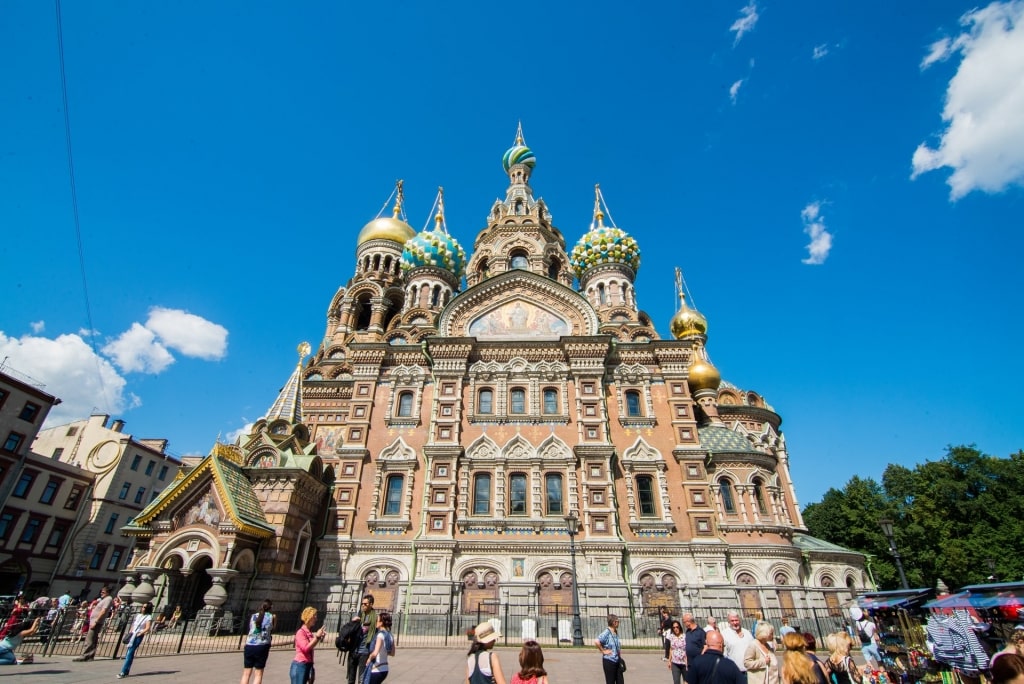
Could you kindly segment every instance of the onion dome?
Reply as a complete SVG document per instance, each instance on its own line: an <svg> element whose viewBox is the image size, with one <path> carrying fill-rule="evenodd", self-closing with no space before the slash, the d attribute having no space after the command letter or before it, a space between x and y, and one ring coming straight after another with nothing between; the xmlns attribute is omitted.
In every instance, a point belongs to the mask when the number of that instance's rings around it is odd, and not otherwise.
<svg viewBox="0 0 1024 684"><path fill-rule="evenodd" d="M596 195L595 208L595 223L589 232L584 235L574 247L570 257L570 261L577 276L581 277L589 268L603 264L622 264L631 268L634 274L638 272L640 264L640 249L635 239L619 228L614 226L608 227L603 224L604 213L601 208L602 197L598 186L595 186Z"/></svg>
<svg viewBox="0 0 1024 684"><path fill-rule="evenodd" d="M721 376L718 370L706 357L703 348L699 348L694 363L689 367L688 382L691 392L696 392L702 390L717 390L721 383Z"/></svg>
<svg viewBox="0 0 1024 684"><path fill-rule="evenodd" d="M510 172L511 167L520 164L525 165L531 169L535 167L536 159L532 150L526 146L523 138L521 122L517 131L515 144L504 153L502 161L503 168L506 173Z"/></svg>
<svg viewBox="0 0 1024 684"><path fill-rule="evenodd" d="M443 189L439 189L438 211L435 217L435 227L431 231L424 230L405 243L400 265L405 271L424 266L432 266L452 272L460 280L465 273L466 261L465 252L461 245L447 233L444 222Z"/></svg>
<svg viewBox="0 0 1024 684"><path fill-rule="evenodd" d="M402 187L404 183L400 180L396 185L395 195L397 195L392 217L379 217L371 221L363 227L357 238L357 247L371 240L387 240L401 245L416 235L415 230L407 223L400 218L404 196Z"/></svg>
<svg viewBox="0 0 1024 684"><path fill-rule="evenodd" d="M686 302L683 287L681 269L675 268L677 292L680 302L680 307L670 322L670 331L675 339L684 339L695 336L706 336L707 330L707 320L700 312L689 307Z"/></svg>

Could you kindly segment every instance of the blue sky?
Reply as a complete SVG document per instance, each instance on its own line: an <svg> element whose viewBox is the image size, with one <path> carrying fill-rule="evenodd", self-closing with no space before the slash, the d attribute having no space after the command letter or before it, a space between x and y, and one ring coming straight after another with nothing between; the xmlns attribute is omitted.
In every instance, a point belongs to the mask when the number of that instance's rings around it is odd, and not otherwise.
<svg viewBox="0 0 1024 684"><path fill-rule="evenodd" d="M695 305L709 318L709 353L727 381L761 393L781 413L801 505L856 474L878 477L888 462L912 464L941 457L947 444L972 443L1003 456L1024 446L1024 425L1014 399L1024 380L1018 349L1022 320L1019 279L1024 203L1024 4L860 2L562 3L62 2L64 54L84 266L93 323L87 316L69 183L54 6L45 2L11 0L0 5L0 246L6 268L0 283L0 358L65 401L52 414L51 425L99 411L123 417L136 437L166 437L177 455L201 453L262 415L293 368L299 341L320 342L330 297L353 274L355 235L378 212L398 178L405 179L408 220L418 230L427 224L437 186L444 185L448 229L468 248L507 184L499 163L520 119L538 161L532 182L571 246L590 227L594 183L600 183L615 223L638 239L642 252L637 298L665 337L676 306L673 268L682 268Z"/></svg>

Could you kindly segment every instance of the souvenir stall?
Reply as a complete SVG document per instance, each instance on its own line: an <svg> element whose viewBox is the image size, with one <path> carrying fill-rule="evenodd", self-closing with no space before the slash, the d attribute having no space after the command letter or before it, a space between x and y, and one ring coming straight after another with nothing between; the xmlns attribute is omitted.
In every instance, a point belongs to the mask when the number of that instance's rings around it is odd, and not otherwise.
<svg viewBox="0 0 1024 684"><path fill-rule="evenodd" d="M851 617L856 625L857 613L865 613L874 624L877 631L882 669L865 672L865 680L882 684L887 681L908 684L915 682L938 682L944 680L943 671L948 670L934 659L928 646L922 618L928 613L924 607L935 594L930 588L865 593L856 598L857 605L851 608Z"/></svg>
<svg viewBox="0 0 1024 684"><path fill-rule="evenodd" d="M1004 647L1014 628L1024 617L1024 583L995 583L966 586L958 593L938 598L924 605L930 612L926 628L929 640L934 644L935 657L956 671L971 677L988 668L990 656Z"/></svg>

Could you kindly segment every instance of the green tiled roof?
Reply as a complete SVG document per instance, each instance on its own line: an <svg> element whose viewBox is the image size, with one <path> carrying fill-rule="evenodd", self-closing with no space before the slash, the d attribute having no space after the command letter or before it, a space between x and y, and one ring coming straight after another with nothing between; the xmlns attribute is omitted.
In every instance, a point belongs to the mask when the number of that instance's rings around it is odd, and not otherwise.
<svg viewBox="0 0 1024 684"><path fill-rule="evenodd" d="M759 453L747 439L739 433L721 426L708 426L697 429L701 447L711 452L742 453Z"/></svg>
<svg viewBox="0 0 1024 684"><path fill-rule="evenodd" d="M233 508L234 517L248 525L257 528L261 528L272 532L274 528L269 525L266 519L261 505L254 492L251 484L239 465L227 459L212 457L213 461L213 468L222 483L228 498L227 504Z"/></svg>
<svg viewBox="0 0 1024 684"><path fill-rule="evenodd" d="M793 544L803 551L820 551L827 552L858 553L857 552L809 535L801 533L793 533Z"/></svg>

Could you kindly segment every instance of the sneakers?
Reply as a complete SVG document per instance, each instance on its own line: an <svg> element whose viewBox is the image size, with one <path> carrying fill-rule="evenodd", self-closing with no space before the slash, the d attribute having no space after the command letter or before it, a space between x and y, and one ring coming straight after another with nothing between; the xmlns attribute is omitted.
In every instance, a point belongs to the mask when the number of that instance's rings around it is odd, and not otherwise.
<svg viewBox="0 0 1024 684"><path fill-rule="evenodd" d="M34 662L34 654L29 654L24 657L15 661L19 664L30 664Z"/></svg>
<svg viewBox="0 0 1024 684"><path fill-rule="evenodd" d="M664 657L660 660L662 660L662 662L667 662L668 660L668 658Z"/></svg>
<svg viewBox="0 0 1024 684"><path fill-rule="evenodd" d="M73 659L73 662L87 662L93 660L93 657L80 656Z"/></svg>
<svg viewBox="0 0 1024 684"><path fill-rule="evenodd" d="M115 676L119 679L122 679L126 677L126 676L128 676L123 673L119 673Z"/></svg>

